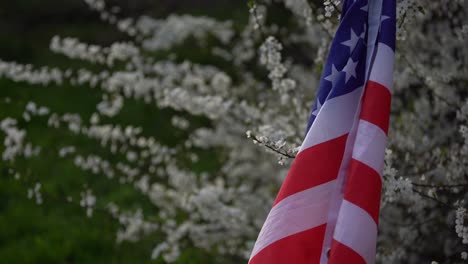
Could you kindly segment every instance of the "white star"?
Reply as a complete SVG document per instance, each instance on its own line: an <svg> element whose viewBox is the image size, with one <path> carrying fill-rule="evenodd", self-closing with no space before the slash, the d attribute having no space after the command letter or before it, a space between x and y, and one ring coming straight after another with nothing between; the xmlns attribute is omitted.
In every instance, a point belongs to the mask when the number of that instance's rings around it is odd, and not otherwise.
<svg viewBox="0 0 468 264"><path fill-rule="evenodd" d="M317 98L317 105L316 109L312 112L312 115L317 116L322 106L321 102L320 104L320 100L321 99Z"/></svg>
<svg viewBox="0 0 468 264"><path fill-rule="evenodd" d="M368 12L368 6L366 3L366 5L360 8L360 10L365 11L363 12Z"/></svg>
<svg viewBox="0 0 468 264"><path fill-rule="evenodd" d="M382 15L381 18L380 23L381 21L381 23L390 18L390 16Z"/></svg>
<svg viewBox="0 0 468 264"><path fill-rule="evenodd" d="M339 75L340 75L340 71L337 70L335 66L335 65L332 64L332 73L324 78L326 80L332 82L332 88L335 87L335 84L338 79Z"/></svg>
<svg viewBox="0 0 468 264"><path fill-rule="evenodd" d="M382 23L386 20L390 18L390 16L382 15L380 21L380 23ZM382 28L382 27L380 25L379 30L380 33Z"/></svg>
<svg viewBox="0 0 468 264"><path fill-rule="evenodd" d="M348 61L347 63L343 69L343 73L344 71L346 75L345 79L345 83L349 82L348 81L351 77L352 75L355 79L356 77L356 67L358 63L358 61L354 62L351 57Z"/></svg>
<svg viewBox="0 0 468 264"><path fill-rule="evenodd" d="M367 28L366 24L364 24L364 28L363 31L359 37L364 39L365 37L366 32Z"/></svg>
<svg viewBox="0 0 468 264"><path fill-rule="evenodd" d="M350 49L350 54L354 50L358 42L360 37L356 35L356 34L352 28L351 29L351 38L348 40L341 43L341 44L349 47Z"/></svg>

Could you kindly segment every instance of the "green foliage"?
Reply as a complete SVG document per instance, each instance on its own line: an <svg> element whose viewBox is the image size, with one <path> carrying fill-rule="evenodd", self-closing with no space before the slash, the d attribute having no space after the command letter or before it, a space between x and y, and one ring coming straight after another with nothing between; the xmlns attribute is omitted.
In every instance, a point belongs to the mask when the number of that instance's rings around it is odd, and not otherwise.
<svg viewBox="0 0 468 264"><path fill-rule="evenodd" d="M71 159L57 157L58 149L68 145L81 145L80 150L88 154L99 150L93 146L99 142L71 134L66 128L59 128L44 134L47 121L44 117L34 117L31 122L20 123L19 127L27 127L28 133L27 138L42 149L40 156L32 159L15 161L15 170L3 161L0 165L0 257L2 263L164 263L161 259L150 260L151 249L159 242L158 237L147 237L135 244L128 242L116 243L116 235L119 225L104 209L107 203L112 201L132 209L136 204L148 210L157 210L129 186L120 184L118 179L108 179L104 176L86 173L75 167ZM90 68L86 62L72 61L48 51L49 41L53 35L73 36L88 42L105 45L116 40L126 40L122 34L103 23L79 1L64 2L53 0L41 1L19 1L9 4L0 4L0 13L5 14L0 19L6 30L0 36L0 58L4 60L53 66L78 68L84 65ZM97 88L64 85L34 86L0 79L0 118L12 117L19 118L28 102L33 101L39 105L45 105L58 114L77 112L84 118L89 118L100 98ZM172 146L187 136L186 132L172 128L170 120L174 110L160 110L151 105L135 102L127 102L117 121L111 118L102 121L144 127L144 131L165 145ZM88 181L100 194L93 217L87 218L84 208L79 207L80 193ZM227 263L226 260L215 260L206 253L194 249L185 251L177 263ZM218 166L212 153L205 153L200 150L200 155L204 161L192 169L196 171L213 169ZM183 46L179 47L181 58L187 57L194 61L206 62L207 54L200 48L198 53ZM27 197L27 188L33 188L38 181L42 185L43 203L39 205ZM208 125L207 120L199 117L190 117L191 126ZM246 10L234 10L234 16L245 20L247 16ZM220 17L229 15L226 9L208 10ZM104 158L116 158L106 153L95 153ZM204 10L199 8L191 11L202 14ZM21 176L18 180L13 177L17 171ZM209 60L210 64L222 63ZM97 69L101 66L92 66Z"/></svg>

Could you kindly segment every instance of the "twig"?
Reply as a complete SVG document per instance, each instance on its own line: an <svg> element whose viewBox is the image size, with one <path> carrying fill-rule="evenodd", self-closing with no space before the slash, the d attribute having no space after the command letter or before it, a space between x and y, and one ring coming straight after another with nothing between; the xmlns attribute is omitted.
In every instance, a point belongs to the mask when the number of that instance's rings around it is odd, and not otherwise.
<svg viewBox="0 0 468 264"><path fill-rule="evenodd" d="M341 9L336 5L335 4L333 1L330 1L330 2L335 9L340 13L341 13Z"/></svg>
<svg viewBox="0 0 468 264"><path fill-rule="evenodd" d="M258 29L263 39L264 37L265 39L266 35L261 24L260 25L260 21L258 17L259 15L257 9L257 4L255 0L253 0L248 2L248 6L253 17L255 21L255 24L258 25Z"/></svg>
<svg viewBox="0 0 468 264"><path fill-rule="evenodd" d="M288 153L280 150L260 140L254 135L250 135L249 137L254 141L263 145L269 149L279 154L288 158L290 158L294 159L295 157L295 156Z"/></svg>
<svg viewBox="0 0 468 264"><path fill-rule="evenodd" d="M401 28L405 20L406 16L407 13L405 11L401 17L399 25L398 23L398 28Z"/></svg>
<svg viewBox="0 0 468 264"><path fill-rule="evenodd" d="M414 188L413 187L413 191L418 194L422 197L432 200L440 204L445 206L446 207L451 209L455 209L456 208L451 205L446 203L434 197L432 197L423 193L420 191Z"/></svg>
<svg viewBox="0 0 468 264"><path fill-rule="evenodd" d="M455 188L468 186L468 183L452 184L444 184L440 185L430 184L412 183L414 186L428 188L437 188L441 189L448 188Z"/></svg>
<svg viewBox="0 0 468 264"><path fill-rule="evenodd" d="M439 99L444 102L449 106L455 109L458 109L457 105L454 103L448 100L439 94L428 85L426 85L433 95ZM409 62L408 58L405 57L407 56L402 56L402 57L406 62L409 68L418 76L422 79L424 83L424 77L419 74L418 70L414 67L412 63Z"/></svg>

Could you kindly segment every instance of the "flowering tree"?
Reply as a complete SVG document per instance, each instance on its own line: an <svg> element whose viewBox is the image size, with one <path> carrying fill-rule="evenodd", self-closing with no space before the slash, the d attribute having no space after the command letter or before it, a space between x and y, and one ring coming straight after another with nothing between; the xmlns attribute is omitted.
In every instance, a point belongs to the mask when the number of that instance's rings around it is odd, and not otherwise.
<svg viewBox="0 0 468 264"><path fill-rule="evenodd" d="M40 160L42 155L55 155L60 162L70 161L83 172L101 176L131 188L141 196L130 207L106 198L102 203L100 190L89 180L78 194L61 196L62 201L80 205L89 218L95 210L106 210L121 226L116 235L117 242L138 240L157 234L150 257L170 263L176 261L183 250L193 247L237 263L246 260L278 189L301 142L325 57L337 24L341 1L273 0L252 1L248 3L250 12L248 24L190 15L171 15L162 20L145 16L131 18L121 17L118 7L109 6L102 0L84 0L91 9L99 13L103 22L115 26L132 40L114 43L106 47L85 43L73 37L57 36L50 40L50 51L84 63L78 68L39 67L0 60L0 78L37 86L91 87L100 99L91 114L73 112L59 113L51 106L38 104L31 99L20 113L12 113L0 121L0 129L3 133L2 160L8 174L21 181L27 172L28 160ZM378 263L461 263L468 258L467 198L468 194L468 48L467 44L468 24L464 24L468 9L463 0L446 1L402 0L398 2L398 39L390 134L385 169L378 251ZM187 135L174 144L167 144L138 125L119 123L119 118L134 105L144 105L170 113L171 129ZM57 138L56 149L44 149L30 137L31 122L42 123L42 134L59 129L71 137L95 142L94 149L85 148L79 143L65 145ZM47 190L43 190L39 177L37 182L25 182L28 197L40 204L48 202ZM180 45L190 53L203 52L211 63L201 62L180 51ZM12 98L4 98L4 103L11 104Z"/></svg>

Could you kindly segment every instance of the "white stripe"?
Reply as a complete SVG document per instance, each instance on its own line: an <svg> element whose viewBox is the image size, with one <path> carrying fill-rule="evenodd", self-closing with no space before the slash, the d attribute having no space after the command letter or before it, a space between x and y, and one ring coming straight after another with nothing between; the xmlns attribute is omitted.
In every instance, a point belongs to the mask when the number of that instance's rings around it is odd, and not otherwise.
<svg viewBox="0 0 468 264"><path fill-rule="evenodd" d="M358 125L361 101L362 93L359 96L359 101L356 107L357 111L354 112L354 116L351 117L351 126L348 137L346 143L344 152L337 179L336 178L337 183L334 188L331 200L330 207L327 218L327 223L320 261L321 264L325 264L328 263L328 259L327 252L331 245L333 235L339 211L343 198L343 191L347 176L352 155L353 148L355 141L357 130ZM359 89L362 91L364 89Z"/></svg>
<svg viewBox="0 0 468 264"><path fill-rule="evenodd" d="M377 52L372 67L369 79L380 84L384 86L388 89L391 90L393 83L393 78L394 56L395 58L394 51L389 46L383 43L379 43L377 48Z"/></svg>
<svg viewBox="0 0 468 264"><path fill-rule="evenodd" d="M387 141L387 136L381 128L371 123L364 120L360 120L358 128L352 157L357 160L367 165L372 168L381 175L383 170L385 150Z"/></svg>
<svg viewBox="0 0 468 264"><path fill-rule="evenodd" d="M317 116L307 134L301 147L300 151L321 143L322 143L349 133L353 124L355 114L361 98L362 87L360 87L349 93L325 101Z"/></svg>
<svg viewBox="0 0 468 264"><path fill-rule="evenodd" d="M263 249L276 241L289 236L321 225L326 223L326 215L324 212L328 211L330 196L336 181L331 181L289 196L282 200L272 208L264 224L251 254L251 259L259 252Z"/></svg>
<svg viewBox="0 0 468 264"><path fill-rule="evenodd" d="M382 0L368 1L368 31L367 46L366 67L366 72L365 70L366 77L366 81L369 76L369 70L371 66L376 42L381 23Z"/></svg>
<svg viewBox="0 0 468 264"><path fill-rule="evenodd" d="M357 253L365 260L367 264L375 264L377 231L377 225L369 214L359 207L345 200L343 200L340 210L334 235L334 239L354 250Z"/></svg>

